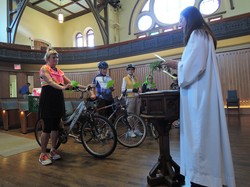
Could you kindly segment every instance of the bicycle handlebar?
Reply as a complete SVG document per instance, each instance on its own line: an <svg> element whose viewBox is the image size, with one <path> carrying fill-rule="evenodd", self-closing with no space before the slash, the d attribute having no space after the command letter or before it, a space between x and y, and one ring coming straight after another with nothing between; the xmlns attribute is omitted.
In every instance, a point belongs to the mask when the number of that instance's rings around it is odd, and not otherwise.
<svg viewBox="0 0 250 187"><path fill-rule="evenodd" d="M88 94L91 95L91 93L89 92L91 92L93 88L96 88L93 86L89 86L84 89L82 89L76 86L77 87L73 87L72 91L73 90L76 92L81 92L80 100L81 99L83 98L83 94L86 92L90 93Z"/></svg>

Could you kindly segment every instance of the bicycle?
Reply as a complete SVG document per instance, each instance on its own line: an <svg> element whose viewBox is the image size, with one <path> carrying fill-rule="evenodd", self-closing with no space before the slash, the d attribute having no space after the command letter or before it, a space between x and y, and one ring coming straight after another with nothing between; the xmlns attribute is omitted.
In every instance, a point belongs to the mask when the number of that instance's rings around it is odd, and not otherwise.
<svg viewBox="0 0 250 187"><path fill-rule="evenodd" d="M114 126L117 134L117 139L120 144L126 147L132 148L135 147L139 146L145 140L146 136L146 126L142 118L137 115L133 113L128 113L126 109L126 104L124 98L126 95L126 89L124 93L122 93L120 97L116 97L114 103L100 108L96 108L95 110L96 112L107 109L107 108L112 107L113 111L113 113L108 117L107 117L110 122L113 118L114 122ZM135 128L141 130L139 131L143 134L140 136L133 137L129 136L130 131L133 131ZM118 115L115 119L113 117L117 114Z"/></svg>
<svg viewBox="0 0 250 187"><path fill-rule="evenodd" d="M81 101L80 103L71 115L66 117L61 120L61 127L58 134L58 140L56 146L56 150L62 144L67 143L68 137L72 137L76 139L76 141L80 137L82 145L87 152L93 156L99 158L104 158L112 154L116 148L117 142L117 136L116 131L112 124L111 124L109 120L102 116L94 114L90 105L85 106L85 102ZM44 124L42 119L38 119L38 120L35 126L35 137L37 142L41 147L41 135ZM89 97L89 91L91 88L89 88L82 90L78 88L75 89L76 92L81 92L81 96L80 99L82 99L85 92L88 92L87 103L90 103L91 99ZM49 151L51 147L51 142L49 142L47 147L47 151Z"/></svg>

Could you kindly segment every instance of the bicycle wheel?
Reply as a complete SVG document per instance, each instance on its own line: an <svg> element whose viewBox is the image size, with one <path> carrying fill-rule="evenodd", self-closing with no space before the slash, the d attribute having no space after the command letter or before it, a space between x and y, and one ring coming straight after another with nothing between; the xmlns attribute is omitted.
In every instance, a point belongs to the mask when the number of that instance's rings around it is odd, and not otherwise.
<svg viewBox="0 0 250 187"><path fill-rule="evenodd" d="M82 144L86 151L93 156L99 158L104 158L112 154L114 151L116 147L117 143L117 135L115 130L113 126L105 117L97 115L95 115L94 114L92 122L89 118L81 120L85 120L82 125L80 137L81 137Z"/></svg>
<svg viewBox="0 0 250 187"><path fill-rule="evenodd" d="M34 130L36 140L39 145L40 147L41 145L41 137L44 126L44 123L42 119L38 119L35 126L35 132ZM51 140L49 138L49 141L47 145L46 151L49 152L52 146ZM56 149L60 146L61 142L58 141L56 145Z"/></svg>
<svg viewBox="0 0 250 187"><path fill-rule="evenodd" d="M127 119L125 114L122 115L117 118L114 125L117 133L117 139L120 144L126 147L132 148L135 147L139 146L145 139L146 137L146 126L144 122L138 115L130 113L130 114L127 115ZM133 130L138 129L141 133L140 135L132 136L130 135L131 131L135 131Z"/></svg>

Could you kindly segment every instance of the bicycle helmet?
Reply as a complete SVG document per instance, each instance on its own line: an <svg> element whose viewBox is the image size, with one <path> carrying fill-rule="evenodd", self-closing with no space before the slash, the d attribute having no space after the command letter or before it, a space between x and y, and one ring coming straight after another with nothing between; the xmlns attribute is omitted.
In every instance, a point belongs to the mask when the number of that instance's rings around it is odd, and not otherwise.
<svg viewBox="0 0 250 187"><path fill-rule="evenodd" d="M136 67L132 64L131 64L127 65L126 71L127 70L130 68L136 69L134 68Z"/></svg>
<svg viewBox="0 0 250 187"><path fill-rule="evenodd" d="M107 69L109 66L107 62L103 61L102 61L98 63L98 68L101 69Z"/></svg>

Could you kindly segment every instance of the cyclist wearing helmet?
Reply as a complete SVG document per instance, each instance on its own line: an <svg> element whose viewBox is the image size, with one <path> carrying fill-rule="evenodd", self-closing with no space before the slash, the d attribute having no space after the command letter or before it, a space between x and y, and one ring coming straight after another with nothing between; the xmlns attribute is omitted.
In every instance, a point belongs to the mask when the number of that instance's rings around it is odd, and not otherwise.
<svg viewBox="0 0 250 187"><path fill-rule="evenodd" d="M103 61L102 61L98 63L99 73L97 76L96 75L91 83L96 85L96 95L98 99L98 107L101 107L112 104L114 102L112 94L113 90L114 92L114 87L107 88L107 83L113 79L108 75L107 74L108 68L109 66L107 62ZM100 111L100 114L105 116L109 116L112 112L112 108L108 108L108 109Z"/></svg>
<svg viewBox="0 0 250 187"><path fill-rule="evenodd" d="M134 113L138 115L140 115L140 109L141 101L139 97L140 87L138 80L138 79L134 74L135 70L135 66L133 64L129 64L126 68L128 75L123 78L122 87L122 91L123 93L126 89L127 91L126 103L127 105L127 111L130 113ZM136 126L134 126L132 131L128 131L128 136L132 137L141 136L143 135Z"/></svg>

